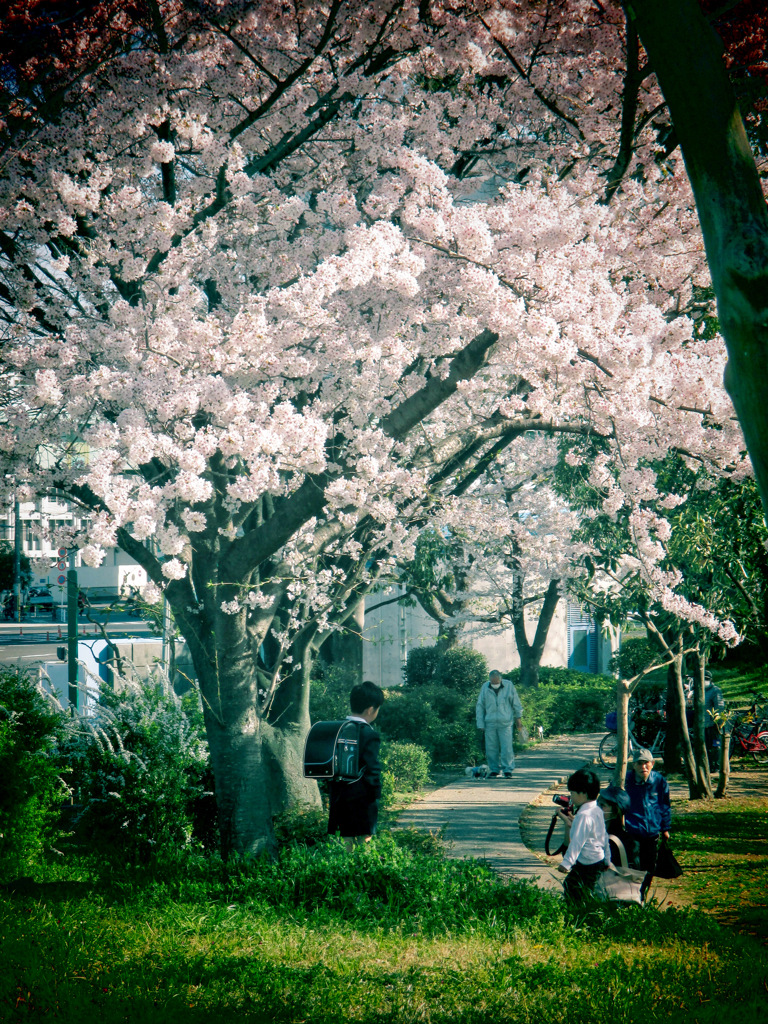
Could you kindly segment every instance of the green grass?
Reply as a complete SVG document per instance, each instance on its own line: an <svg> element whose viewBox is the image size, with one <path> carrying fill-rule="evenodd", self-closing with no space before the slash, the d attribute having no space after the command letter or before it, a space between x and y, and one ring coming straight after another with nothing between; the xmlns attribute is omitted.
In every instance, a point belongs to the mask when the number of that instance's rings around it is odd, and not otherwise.
<svg viewBox="0 0 768 1024"><path fill-rule="evenodd" d="M706 912L731 927L768 943L768 797L757 795L710 802L677 800L673 802L673 835L676 853L684 869L684 875L668 887L673 898ZM765 770L756 768L751 773L743 772L746 780L751 775L765 793ZM748 783L742 780L742 788Z"/></svg>
<svg viewBox="0 0 768 1024"><path fill-rule="evenodd" d="M577 1024L642 1024L674 1018L690 1022L763 1021L768 952L761 944L696 911L608 907L577 915L567 912L561 899L523 883L505 884L479 863L453 863L421 850L412 835L402 846L387 834L349 855L339 843L287 848L278 861L241 864L227 870L216 860L117 869L85 858L43 871L0 896L0 1021L47 1020L97 1024L223 1020L293 1022L430 1022L472 1024L562 1021Z"/></svg>

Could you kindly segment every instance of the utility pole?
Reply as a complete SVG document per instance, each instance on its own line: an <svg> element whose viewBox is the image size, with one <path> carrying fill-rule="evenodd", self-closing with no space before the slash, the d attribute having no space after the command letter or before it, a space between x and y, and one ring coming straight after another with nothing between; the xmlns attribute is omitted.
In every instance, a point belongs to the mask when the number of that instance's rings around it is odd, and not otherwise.
<svg viewBox="0 0 768 1024"><path fill-rule="evenodd" d="M68 696L70 707L76 712L79 706L78 665L78 586L77 573L75 569L75 549L69 549L69 569L67 573L67 655L68 677Z"/></svg>
<svg viewBox="0 0 768 1024"><path fill-rule="evenodd" d="M21 560L22 538L22 529L20 509L20 502L15 499L14 506L14 583L16 619L19 624L21 621Z"/></svg>

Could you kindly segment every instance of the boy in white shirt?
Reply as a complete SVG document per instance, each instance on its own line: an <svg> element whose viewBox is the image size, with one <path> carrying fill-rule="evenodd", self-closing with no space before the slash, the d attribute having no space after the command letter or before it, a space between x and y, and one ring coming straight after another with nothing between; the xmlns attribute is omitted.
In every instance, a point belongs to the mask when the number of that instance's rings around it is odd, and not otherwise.
<svg viewBox="0 0 768 1024"><path fill-rule="evenodd" d="M596 802L600 789L600 781L596 773L588 769L582 769L571 775L567 781L571 802L576 809L575 817L558 812L566 823L570 824L570 841L562 862L558 867L558 871L567 875L564 885L564 894L567 899L575 903L582 901L587 893L593 893L599 876L610 862L610 852L608 835L603 814Z"/></svg>

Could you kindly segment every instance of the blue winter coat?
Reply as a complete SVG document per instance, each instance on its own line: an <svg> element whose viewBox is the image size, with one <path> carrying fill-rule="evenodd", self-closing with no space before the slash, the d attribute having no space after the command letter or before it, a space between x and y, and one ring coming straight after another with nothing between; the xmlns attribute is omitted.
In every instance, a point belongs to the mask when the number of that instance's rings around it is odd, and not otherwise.
<svg viewBox="0 0 768 1024"><path fill-rule="evenodd" d="M646 781L638 783L634 770L629 770L625 780L625 789L630 801L630 806L625 815L625 826L627 833L642 836L655 836L662 832L669 830L671 822L671 811L669 787L665 777L653 770Z"/></svg>

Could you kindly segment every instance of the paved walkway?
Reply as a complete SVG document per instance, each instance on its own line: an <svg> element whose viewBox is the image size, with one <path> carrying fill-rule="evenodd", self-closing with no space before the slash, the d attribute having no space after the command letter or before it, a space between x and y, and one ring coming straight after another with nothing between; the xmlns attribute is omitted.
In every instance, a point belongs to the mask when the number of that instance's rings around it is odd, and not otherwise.
<svg viewBox="0 0 768 1024"><path fill-rule="evenodd" d="M418 799L398 817L397 826L433 830L446 826L445 838L452 844L447 855L457 858L475 857L483 859L502 874L531 879L544 888L561 889L561 883L556 872L534 856L523 843L518 821L525 808L543 792L565 781L572 772L596 759L599 742L603 733L552 737L529 751L516 755L516 767L512 780L494 779L479 780L463 777ZM608 773L601 770L599 774L607 780Z"/></svg>

